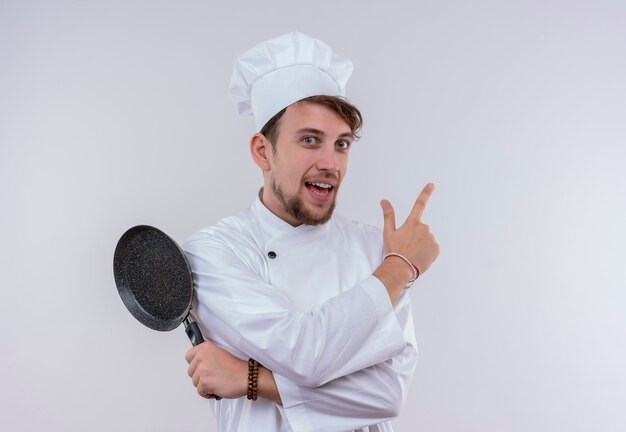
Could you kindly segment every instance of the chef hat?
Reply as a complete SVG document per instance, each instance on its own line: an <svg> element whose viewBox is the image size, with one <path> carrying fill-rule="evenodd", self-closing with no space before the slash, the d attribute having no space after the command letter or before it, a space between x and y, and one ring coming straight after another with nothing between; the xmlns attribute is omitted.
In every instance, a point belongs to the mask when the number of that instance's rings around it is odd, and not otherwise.
<svg viewBox="0 0 626 432"><path fill-rule="evenodd" d="M257 130L261 129L274 115L293 103L310 96L321 95L344 96L346 83L354 68L351 62L336 55L328 45L321 41L298 32L292 32L264 42L244 52L236 60L230 86L230 95L241 115L254 115Z"/></svg>

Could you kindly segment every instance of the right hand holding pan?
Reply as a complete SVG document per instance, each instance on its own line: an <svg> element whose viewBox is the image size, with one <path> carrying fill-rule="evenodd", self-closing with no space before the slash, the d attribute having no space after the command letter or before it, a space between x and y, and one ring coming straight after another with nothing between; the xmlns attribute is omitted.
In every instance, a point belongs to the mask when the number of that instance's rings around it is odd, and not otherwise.
<svg viewBox="0 0 626 432"><path fill-rule="evenodd" d="M189 350L184 357L189 364L188 374L192 379L193 384L196 388L199 395L206 398L213 398L215 394L225 398L238 398L247 395L248 363L240 359L209 341L206 341Z"/></svg>

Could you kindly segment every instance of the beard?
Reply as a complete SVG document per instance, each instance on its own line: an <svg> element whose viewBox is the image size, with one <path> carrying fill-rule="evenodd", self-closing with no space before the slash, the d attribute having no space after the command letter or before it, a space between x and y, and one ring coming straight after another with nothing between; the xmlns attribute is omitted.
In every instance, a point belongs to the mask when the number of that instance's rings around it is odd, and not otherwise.
<svg viewBox="0 0 626 432"><path fill-rule="evenodd" d="M327 212L321 216L314 216L306 209L301 199L296 196L287 197L281 188L276 182L274 177L272 175L271 182L271 188L277 198L283 206L284 210L296 220L302 224L315 226L324 224L330 220L335 208L336 191L330 206Z"/></svg>

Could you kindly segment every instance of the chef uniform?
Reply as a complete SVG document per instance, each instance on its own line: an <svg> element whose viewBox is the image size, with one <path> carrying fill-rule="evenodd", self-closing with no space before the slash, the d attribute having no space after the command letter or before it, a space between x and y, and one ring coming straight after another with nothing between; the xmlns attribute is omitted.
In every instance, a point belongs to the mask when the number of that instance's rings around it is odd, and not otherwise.
<svg viewBox="0 0 626 432"><path fill-rule="evenodd" d="M405 291L393 308L383 283L371 274L381 263L383 250L381 229L348 220L336 214L325 224L317 226L301 225L295 228L275 215L257 198L249 209L196 233L183 246L193 272L196 294L193 311L205 337L242 359L252 357L273 373L283 406L263 398L254 401L243 398L214 401L213 407L220 431L392 431L390 420L399 414L417 359L417 354L409 295ZM311 66L320 59L334 65L321 72L323 81L332 76L327 70L343 71L352 70L322 42L297 32L267 42L244 54L238 61L246 63L246 54L258 65L260 56L279 58L279 64L274 70L297 72L299 65ZM252 108L258 126L286 106L305 97L318 94L341 95L348 77L332 92L311 84L311 70L305 74L306 84L297 86L297 77L289 79L293 88L311 87L280 108L263 106L258 115ZM308 59L301 52L309 53Z"/></svg>

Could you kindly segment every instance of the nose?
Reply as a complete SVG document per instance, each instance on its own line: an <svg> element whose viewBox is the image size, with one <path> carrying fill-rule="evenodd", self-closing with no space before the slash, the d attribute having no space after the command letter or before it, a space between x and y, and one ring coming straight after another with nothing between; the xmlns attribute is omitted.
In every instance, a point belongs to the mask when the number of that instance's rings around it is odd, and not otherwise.
<svg viewBox="0 0 626 432"><path fill-rule="evenodd" d="M339 170L339 158L340 156L332 144L328 145L321 146L319 150L318 155L316 166L320 171L325 171L330 172L337 175Z"/></svg>

